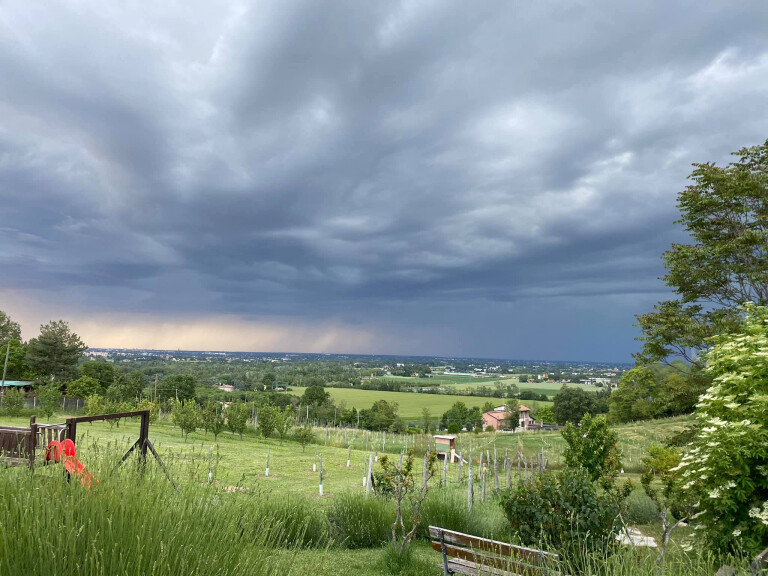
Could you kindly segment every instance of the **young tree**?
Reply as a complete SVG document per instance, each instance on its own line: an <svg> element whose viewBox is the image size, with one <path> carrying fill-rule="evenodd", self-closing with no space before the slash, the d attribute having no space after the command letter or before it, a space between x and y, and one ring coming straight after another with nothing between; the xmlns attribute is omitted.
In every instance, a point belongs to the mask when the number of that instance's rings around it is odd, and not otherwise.
<svg viewBox="0 0 768 576"><path fill-rule="evenodd" d="M643 350L635 356L639 362L664 361L671 356L679 356L694 364L702 365L698 354L706 348L708 337L734 330L740 321L738 306L746 302L762 305L768 304L768 190L768 141L761 145L742 149L734 154L738 160L722 168L713 163L697 164L690 177L693 183L677 196L681 215L680 222L693 240L692 244L675 244L662 256L668 272L663 279L678 295L677 299L659 302L651 313L636 316L642 333Z"/></svg>
<svg viewBox="0 0 768 576"><path fill-rule="evenodd" d="M85 403L85 410L87 415L92 416L99 414L104 413L104 397L98 394L94 394L87 397Z"/></svg>
<svg viewBox="0 0 768 576"><path fill-rule="evenodd" d="M227 418L227 425L230 431L234 434L238 434L241 440L247 425L247 421L250 414L248 406L241 402L231 403L226 412ZM259 423L261 423L261 416L259 419Z"/></svg>
<svg viewBox="0 0 768 576"><path fill-rule="evenodd" d="M30 340L28 344L27 359L28 364L36 373L46 376L57 382L64 382L77 375L77 363L83 352L87 347L76 333L71 331L67 322L60 320L51 322L41 327L39 336Z"/></svg>
<svg viewBox="0 0 768 576"><path fill-rule="evenodd" d="M621 453L617 447L618 435L615 431L609 429L607 419L604 415L593 417L587 413L582 419L578 428L569 422L561 432L562 436L566 442L564 457L566 465L571 468L583 468L592 480L596 481L600 478L615 479L621 467Z"/></svg>
<svg viewBox="0 0 768 576"><path fill-rule="evenodd" d="M413 450L409 450L405 457L401 454L397 463L387 455L383 455L380 459L381 471L381 484L390 488L396 508L395 520L392 525L392 544L394 553L397 558L402 558L408 554L412 542L421 522L421 507L430 489L429 482L436 472L436 452L428 451L424 456L420 483L414 477L414 459ZM403 509L404 504L410 504L410 526L406 527L405 521L406 513Z"/></svg>
<svg viewBox="0 0 768 576"><path fill-rule="evenodd" d="M294 428L293 435L293 439L301 444L303 453L304 452L306 445L311 442L315 439L315 435L309 423L305 423L303 426Z"/></svg>
<svg viewBox="0 0 768 576"><path fill-rule="evenodd" d="M278 409L270 405L264 405L259 408L258 415L258 427L261 434L265 439L270 437L275 430L276 422L276 414Z"/></svg>
<svg viewBox="0 0 768 576"><path fill-rule="evenodd" d="M37 387L37 397L40 403L41 410L48 421L53 414L53 413L59 409L62 396L62 394L56 383L51 383Z"/></svg>
<svg viewBox="0 0 768 576"><path fill-rule="evenodd" d="M427 407L422 407L422 427L425 434L429 434L431 426L431 410Z"/></svg>
<svg viewBox="0 0 768 576"><path fill-rule="evenodd" d="M18 339L11 339L5 344L0 346L0 375L2 372L2 365L4 361L6 352L8 352L7 379L28 380L34 378L35 374L28 364L26 359L27 353L27 346L22 344Z"/></svg>
<svg viewBox="0 0 768 576"><path fill-rule="evenodd" d="M24 408L25 402L24 394L18 389L13 388L5 391L2 397L2 405L8 415L12 417L18 416Z"/></svg>
<svg viewBox="0 0 768 576"><path fill-rule="evenodd" d="M533 417L541 424L555 424L556 422L554 412L552 406L541 406L535 410Z"/></svg>
<svg viewBox="0 0 768 576"><path fill-rule="evenodd" d="M275 424L275 429L280 439L281 446L283 441L288 435L293 425L293 421L292 410L290 406L285 406L283 410L275 408L275 416L274 420Z"/></svg>
<svg viewBox="0 0 768 576"><path fill-rule="evenodd" d="M219 433L220 433L225 429L226 424L223 412L221 406L218 402L208 401L204 406L201 415L201 421L206 433L210 430L214 435L214 440L216 441Z"/></svg>
<svg viewBox="0 0 768 576"><path fill-rule="evenodd" d="M179 426L186 443L189 433L195 431L198 423L198 415L194 401L189 400L181 402L174 402L172 409L171 418L172 422Z"/></svg>
<svg viewBox="0 0 768 576"><path fill-rule="evenodd" d="M520 406L518 402L513 400L506 404L507 408L504 413L504 417L501 423L503 428L506 429L513 430L519 426L520 412Z"/></svg>

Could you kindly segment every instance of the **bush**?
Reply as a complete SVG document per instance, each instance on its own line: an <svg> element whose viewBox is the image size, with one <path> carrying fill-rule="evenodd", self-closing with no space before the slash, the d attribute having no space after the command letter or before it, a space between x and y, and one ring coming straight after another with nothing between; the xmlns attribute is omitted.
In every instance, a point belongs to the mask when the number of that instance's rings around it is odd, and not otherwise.
<svg viewBox="0 0 768 576"><path fill-rule="evenodd" d="M650 524L658 521L658 511L653 501L642 491L637 490L632 492L626 501L627 509L625 517L625 521L630 524L640 525L643 524Z"/></svg>
<svg viewBox="0 0 768 576"><path fill-rule="evenodd" d="M17 389L7 389L2 397L2 406L7 414L12 417L19 416L24 407L25 403L24 393Z"/></svg>
<svg viewBox="0 0 768 576"><path fill-rule="evenodd" d="M391 525L395 514L392 502L376 496L366 497L362 494L345 493L336 497L328 513L329 522L332 528L334 539L350 548L372 548L379 547L391 539Z"/></svg>
<svg viewBox="0 0 768 576"><path fill-rule="evenodd" d="M457 434L459 433L461 429L458 423L452 423L450 425L449 423L447 430L449 434Z"/></svg>
<svg viewBox="0 0 768 576"><path fill-rule="evenodd" d="M752 555L763 549L768 538L768 441L768 308L748 305L743 309L747 315L738 333L717 335L709 340L711 347L705 356L707 373L713 378L713 385L700 397L696 412L696 419L701 428L692 442L684 451L681 464L671 472L679 472L680 483L689 496L699 502L697 534L708 546L720 551L744 551Z"/></svg>
<svg viewBox="0 0 768 576"><path fill-rule="evenodd" d="M556 474L550 473L539 474L530 482L521 482L514 488L503 491L500 503L513 531L524 545L535 547L551 546L568 558L577 561L582 551L609 554L615 546L616 523L617 511L614 504L607 495L599 493L586 471L582 469L566 469Z"/></svg>

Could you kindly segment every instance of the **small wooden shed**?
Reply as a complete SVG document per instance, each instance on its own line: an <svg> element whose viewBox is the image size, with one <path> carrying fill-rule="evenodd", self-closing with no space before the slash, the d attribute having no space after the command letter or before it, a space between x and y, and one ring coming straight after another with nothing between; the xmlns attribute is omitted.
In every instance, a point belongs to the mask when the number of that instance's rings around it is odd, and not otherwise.
<svg viewBox="0 0 768 576"><path fill-rule="evenodd" d="M454 463L458 461L458 456L456 453L456 447L455 443L456 437L452 435L435 435L434 438L436 451L439 459L443 459L448 458L450 463Z"/></svg>

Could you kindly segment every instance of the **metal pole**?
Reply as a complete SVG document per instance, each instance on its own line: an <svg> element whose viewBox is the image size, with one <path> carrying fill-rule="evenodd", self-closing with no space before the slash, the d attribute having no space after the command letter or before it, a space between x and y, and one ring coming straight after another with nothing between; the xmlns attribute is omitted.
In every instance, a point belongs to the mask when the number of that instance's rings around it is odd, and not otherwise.
<svg viewBox="0 0 768 576"><path fill-rule="evenodd" d="M0 388L4 387L6 378L7 369L9 358L10 344L10 340L7 345L7 346L4 365L2 377L2 383L0 383Z"/></svg>

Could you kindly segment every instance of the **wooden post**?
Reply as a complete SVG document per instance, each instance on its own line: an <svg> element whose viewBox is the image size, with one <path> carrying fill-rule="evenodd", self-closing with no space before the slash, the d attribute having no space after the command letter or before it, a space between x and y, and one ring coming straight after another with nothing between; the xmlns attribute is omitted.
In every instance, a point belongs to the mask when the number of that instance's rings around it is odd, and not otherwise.
<svg viewBox="0 0 768 576"><path fill-rule="evenodd" d="M324 477L323 458L321 454L320 457L320 464L319 485L319 495L323 497L323 483Z"/></svg>
<svg viewBox="0 0 768 576"><path fill-rule="evenodd" d="M448 455L448 454L446 454L444 458L443 472L442 479L442 485L446 487L447 479Z"/></svg>
<svg viewBox="0 0 768 576"><path fill-rule="evenodd" d="M468 501L468 509L471 513L473 501L473 485L472 462L472 454L470 449L469 455L468 466L468 493L467 497Z"/></svg>
<svg viewBox="0 0 768 576"><path fill-rule="evenodd" d="M484 466L483 461L483 454L481 449L480 456L480 463L481 485L481 501L485 503L486 495L486 475L487 461Z"/></svg>
<svg viewBox="0 0 768 576"><path fill-rule="evenodd" d="M372 472L373 462L373 455L369 454L368 472L366 479L366 498L370 492Z"/></svg>
<svg viewBox="0 0 768 576"><path fill-rule="evenodd" d="M27 439L26 449L27 453L26 455L29 461L29 467L34 468L36 452L38 428L34 414L30 419L30 433Z"/></svg>
<svg viewBox="0 0 768 576"><path fill-rule="evenodd" d="M459 452L459 457L458 476L457 481L460 486L462 479L463 455L463 450Z"/></svg>
<svg viewBox="0 0 768 576"><path fill-rule="evenodd" d="M497 450L494 444L494 457L493 462L494 472L494 476L495 490L497 493L500 489L498 474L498 467Z"/></svg>

